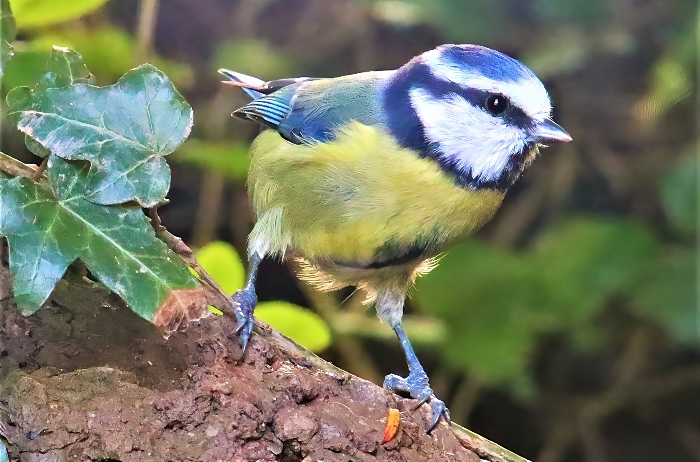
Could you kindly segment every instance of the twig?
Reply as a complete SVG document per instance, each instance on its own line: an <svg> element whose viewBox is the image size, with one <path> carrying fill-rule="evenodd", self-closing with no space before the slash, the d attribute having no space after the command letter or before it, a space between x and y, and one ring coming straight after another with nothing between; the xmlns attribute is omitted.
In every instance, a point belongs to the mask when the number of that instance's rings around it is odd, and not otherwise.
<svg viewBox="0 0 700 462"><path fill-rule="evenodd" d="M47 157L45 158L44 158L34 174L32 178L35 181L39 181L39 180L43 174L47 167L48 161L48 157Z"/></svg>
<svg viewBox="0 0 700 462"><path fill-rule="evenodd" d="M4 153L0 152L0 170L1 170L13 176L24 177L38 182L42 178L41 174L37 174L39 167L33 164L26 164Z"/></svg>
<svg viewBox="0 0 700 462"><path fill-rule="evenodd" d="M148 209L148 214L157 237L165 243L169 248L180 256L186 264L196 272L205 290L205 294L208 303L212 305L228 316L235 317L233 304L230 298L202 267L195 258L191 249L186 245L182 239L172 234L163 226L160 218L157 212L157 208L153 207Z"/></svg>
<svg viewBox="0 0 700 462"><path fill-rule="evenodd" d="M561 417L554 421L549 438L545 443L536 459L540 462L557 462L563 459L567 450L578 438L583 445L586 460L606 461L604 448L605 442L598 430L604 419L619 410L637 403L648 401L670 394L681 388L700 384L700 368L693 367L666 374L662 377L643 379L642 375L648 360L651 345L648 330L639 327L629 335L625 347L618 358L613 379L605 390L595 396L574 398L561 403L554 414Z"/></svg>
<svg viewBox="0 0 700 462"><path fill-rule="evenodd" d="M214 239L219 222L220 213L225 184L225 177L221 172L209 170L205 170L202 177L202 182L199 197L199 204L196 213L192 235L192 245L199 247Z"/></svg>
<svg viewBox="0 0 700 462"><path fill-rule="evenodd" d="M471 412L476 404L483 388L483 383L475 377L468 377L462 381L451 401L450 411L453 419L467 425Z"/></svg>
<svg viewBox="0 0 700 462"><path fill-rule="evenodd" d="M697 424L687 421L683 421L674 425L673 435L683 444L687 451L696 462L700 462L700 428Z"/></svg>
<svg viewBox="0 0 700 462"><path fill-rule="evenodd" d="M563 459L566 451L571 444L575 440L576 432L574 426L568 419L558 419L550 432L548 437L535 460L539 462L558 462Z"/></svg>
<svg viewBox="0 0 700 462"><path fill-rule="evenodd" d="M139 5L138 22L136 36L135 58L139 64L145 62L150 58L152 47L159 1L157 0L141 0Z"/></svg>

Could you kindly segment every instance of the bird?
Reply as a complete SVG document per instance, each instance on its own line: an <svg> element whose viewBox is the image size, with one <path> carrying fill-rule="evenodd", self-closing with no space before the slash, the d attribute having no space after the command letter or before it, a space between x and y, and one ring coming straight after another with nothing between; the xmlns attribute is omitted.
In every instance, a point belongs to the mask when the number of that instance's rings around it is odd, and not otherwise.
<svg viewBox="0 0 700 462"><path fill-rule="evenodd" d="M432 270L449 247L477 231L494 216L508 190L534 161L542 146L572 141L571 136L551 118L552 104L545 86L527 66L504 53L476 44L446 44L422 53L395 70L370 71L332 78L303 77L266 81L225 68L218 71L228 79L223 82L242 89L253 100L231 114L236 117L258 123L263 128L251 145L247 188L256 220L247 243L248 273L246 286L232 295L239 339L244 352L253 328L253 315L257 299L255 283L261 261L266 258L294 259L299 277L325 292L351 286L366 292L365 303L375 305L377 316L394 330L407 360L408 376L386 375L383 388L406 395L430 407L429 432L443 419L450 424L449 409L433 392L428 377L402 327L404 301L416 278Z"/></svg>

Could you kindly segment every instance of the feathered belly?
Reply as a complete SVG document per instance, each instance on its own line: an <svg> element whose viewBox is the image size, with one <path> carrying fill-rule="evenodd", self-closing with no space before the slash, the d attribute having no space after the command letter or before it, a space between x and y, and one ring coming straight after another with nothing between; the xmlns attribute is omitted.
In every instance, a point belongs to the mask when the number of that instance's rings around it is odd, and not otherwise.
<svg viewBox="0 0 700 462"><path fill-rule="evenodd" d="M291 144L272 131L263 132L252 145L249 190L258 221L251 236L252 244L258 243L267 247L270 253L284 254L290 250L311 262L326 262L351 268L381 269L385 266L405 266L408 262L415 268L421 261L444 250L452 242L474 232L491 218L503 200L503 193L495 190L470 190L459 187L431 160L421 158L411 150L399 147L389 135L373 127L352 123L340 131L335 141L310 145Z"/></svg>

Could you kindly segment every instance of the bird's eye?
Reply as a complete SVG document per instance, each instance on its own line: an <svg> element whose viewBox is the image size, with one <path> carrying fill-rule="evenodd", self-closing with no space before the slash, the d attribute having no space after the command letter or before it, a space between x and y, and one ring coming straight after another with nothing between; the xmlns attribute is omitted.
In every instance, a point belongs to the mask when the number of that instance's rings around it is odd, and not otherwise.
<svg viewBox="0 0 700 462"><path fill-rule="evenodd" d="M492 94L487 97L486 102L486 108L491 115L497 116L503 114L509 106L509 100L505 96L498 94Z"/></svg>

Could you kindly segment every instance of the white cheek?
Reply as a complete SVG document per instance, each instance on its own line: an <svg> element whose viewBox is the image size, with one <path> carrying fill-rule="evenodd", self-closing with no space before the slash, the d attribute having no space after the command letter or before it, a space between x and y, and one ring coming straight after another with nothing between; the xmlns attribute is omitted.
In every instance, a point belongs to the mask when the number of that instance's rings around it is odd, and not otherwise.
<svg viewBox="0 0 700 462"><path fill-rule="evenodd" d="M496 180L503 172L508 163L510 156L521 151L525 144L525 134L519 129L507 126L501 119L490 116L480 109L475 107L458 95L454 95L446 100L436 100L429 93L422 89L413 89L410 93L411 103L415 109L424 127L427 138L440 146L440 156L455 163L459 169L466 172L471 171L472 176L481 181Z"/></svg>

